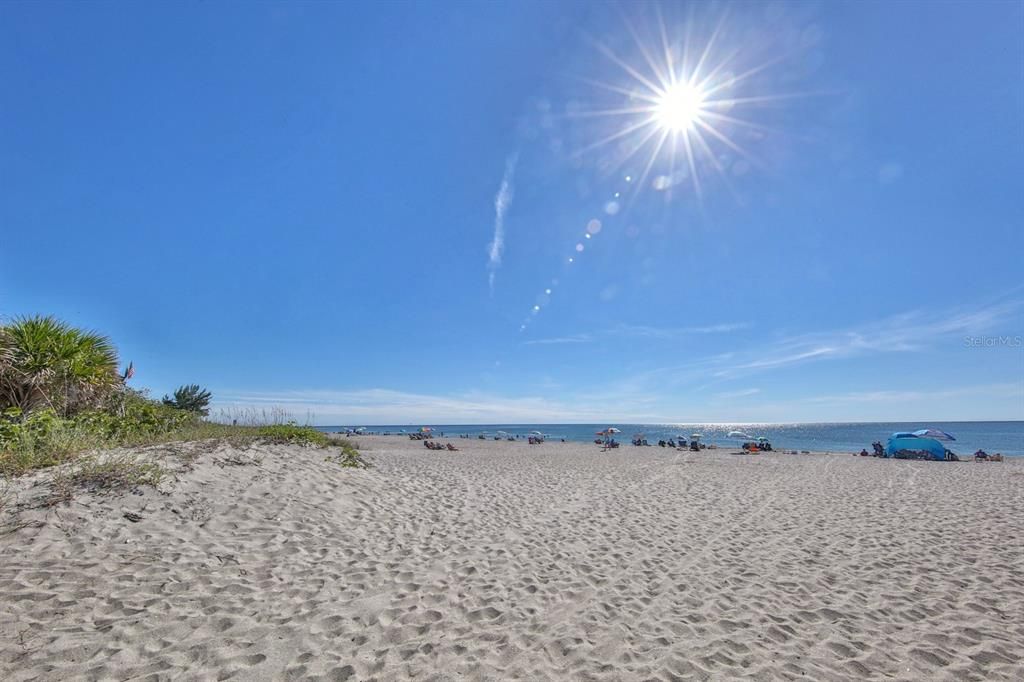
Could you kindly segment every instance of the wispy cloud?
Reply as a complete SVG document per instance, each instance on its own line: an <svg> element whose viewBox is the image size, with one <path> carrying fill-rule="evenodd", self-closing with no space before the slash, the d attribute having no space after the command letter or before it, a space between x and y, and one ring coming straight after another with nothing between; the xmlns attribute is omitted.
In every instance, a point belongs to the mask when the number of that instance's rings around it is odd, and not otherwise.
<svg viewBox="0 0 1024 682"><path fill-rule="evenodd" d="M959 308L940 311L913 311L862 324L859 328L806 334L793 336L745 353L737 353L730 363L714 372L714 376L728 378L757 371L781 368L813 361L844 358L873 354L917 351L933 345L937 342L961 335L975 335L987 332L1006 322L1020 310L1022 302L1014 300L972 308Z"/></svg>
<svg viewBox="0 0 1024 682"><path fill-rule="evenodd" d="M896 421L919 422L984 419L988 420L1015 419L1019 417L1019 406L1024 398L1024 389L1020 384L997 383L951 387L937 387L927 390L884 389L782 399L775 397L769 400L761 399L747 403L740 401L729 404L729 418L738 421L790 422L799 421ZM712 412L710 418L721 416Z"/></svg>
<svg viewBox="0 0 1024 682"><path fill-rule="evenodd" d="M741 322L731 322L704 326L669 328L621 324L609 329L606 333L610 335L638 338L661 339L675 339L693 335L726 333L740 330L750 327L749 323Z"/></svg>
<svg viewBox="0 0 1024 682"><path fill-rule="evenodd" d="M688 358L687 362L635 370L621 384L633 392L664 391L679 387L701 392L715 386L760 373L783 370L797 365L890 353L915 351L950 343L962 344L962 337L984 334L1018 321L1024 300L1006 300L999 302L936 311L918 310L863 323L855 329L842 329L801 334L763 341L763 333L742 336L747 346L702 357ZM669 331L630 326L627 333L648 335L653 338L668 338ZM750 346L749 341L761 342Z"/></svg>
<svg viewBox="0 0 1024 682"><path fill-rule="evenodd" d="M739 323L729 323L698 327L685 328L684 331L697 334L706 334L725 333L748 328L751 326L749 323L741 322Z"/></svg>
<svg viewBox="0 0 1024 682"><path fill-rule="evenodd" d="M715 398L726 399L731 399L751 396L760 393L762 389L756 388L750 388L723 392L715 394Z"/></svg>
<svg viewBox="0 0 1024 682"><path fill-rule="evenodd" d="M501 264L505 241L505 216L514 194L514 177L519 153L513 153L507 157L503 177L497 193L494 200L495 214L493 234L492 240L488 246L488 282L492 293L493 289L496 273Z"/></svg>
<svg viewBox="0 0 1024 682"><path fill-rule="evenodd" d="M688 336L708 334L726 333L747 328L750 324L737 322L704 326L677 328L663 328L650 326L621 324L610 328L594 332L558 337L525 341L523 345L539 345L594 342L601 338L618 337L637 339L665 340L680 339Z"/></svg>
<svg viewBox="0 0 1024 682"><path fill-rule="evenodd" d="M524 345L554 345L563 344L586 343L591 342L594 338L589 334L578 334L569 336L548 338L531 340L524 342Z"/></svg>
<svg viewBox="0 0 1024 682"><path fill-rule="evenodd" d="M822 358L835 355L849 351L849 347L833 346L821 346L787 354L773 354L732 367L731 370L758 369L766 369L795 364L808 360Z"/></svg>
<svg viewBox="0 0 1024 682"><path fill-rule="evenodd" d="M621 396L611 396L608 400L571 398L563 401L534 395L513 397L475 392L446 395L425 394L378 388L360 390L332 391L315 390L270 392L220 391L214 408L258 408L280 406L293 415L312 415L316 423L345 425L368 424L462 423L469 424L508 423L582 423L607 421L608 419L642 421L652 418L665 418L651 413L648 405L633 405L623 401Z"/></svg>
<svg viewBox="0 0 1024 682"><path fill-rule="evenodd" d="M878 403L905 404L923 401L938 401L970 396L1017 398L1021 397L1021 388L1020 384L1001 383L997 384L976 385L926 391L916 390L889 390L854 392L839 394L808 397L802 402L813 403Z"/></svg>

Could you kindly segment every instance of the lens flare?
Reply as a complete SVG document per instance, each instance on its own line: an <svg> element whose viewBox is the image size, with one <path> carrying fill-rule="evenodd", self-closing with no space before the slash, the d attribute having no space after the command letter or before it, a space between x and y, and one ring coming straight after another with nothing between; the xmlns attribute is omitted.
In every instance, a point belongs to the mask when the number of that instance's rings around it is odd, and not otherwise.
<svg viewBox="0 0 1024 682"><path fill-rule="evenodd" d="M648 176L664 179L654 183L666 198L689 185L698 201L703 200L703 183L713 172L733 193L732 179L741 174L732 172L732 164L742 159L745 168L767 166L745 144L781 132L746 114L796 98L823 95L827 92L774 92L768 71L788 60L792 53L777 48L767 33L752 33L724 9L716 21L699 21L693 14L675 30L666 25L658 3L653 4L658 16L643 38L628 16L628 10L621 11L623 24L635 46L617 44L615 51L608 43L591 38L592 46L620 71L619 77L608 80L583 77L579 79L593 88L592 96L600 95L609 106L591 108L576 106L566 117L593 121L595 136L575 151L576 158L602 150L599 167L620 171L633 196L652 185ZM632 157L649 153L634 167ZM616 50L634 52L636 58L622 56Z"/></svg>

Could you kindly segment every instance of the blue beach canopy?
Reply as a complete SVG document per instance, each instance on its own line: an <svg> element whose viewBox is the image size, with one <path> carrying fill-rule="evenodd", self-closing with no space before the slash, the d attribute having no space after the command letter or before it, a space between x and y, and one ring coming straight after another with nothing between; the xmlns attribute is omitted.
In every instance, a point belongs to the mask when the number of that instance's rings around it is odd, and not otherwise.
<svg viewBox="0 0 1024 682"><path fill-rule="evenodd" d="M895 433L887 440L886 451L886 457L894 457L899 451L904 450L928 453L930 459L941 461L945 460L945 447L938 441L932 438L925 438L905 433Z"/></svg>
<svg viewBox="0 0 1024 682"><path fill-rule="evenodd" d="M948 433L938 429L928 428L913 431L913 435L917 437L929 438L941 441L956 441L955 437Z"/></svg>

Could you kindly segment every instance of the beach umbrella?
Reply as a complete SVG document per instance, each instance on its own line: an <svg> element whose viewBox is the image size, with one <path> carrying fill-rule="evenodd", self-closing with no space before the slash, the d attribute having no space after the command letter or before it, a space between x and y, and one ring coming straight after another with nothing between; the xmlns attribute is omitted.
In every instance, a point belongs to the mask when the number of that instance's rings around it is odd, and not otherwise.
<svg viewBox="0 0 1024 682"><path fill-rule="evenodd" d="M432 427L430 427L425 426L420 428L420 432L423 433L428 433L432 431Z"/></svg>
<svg viewBox="0 0 1024 682"><path fill-rule="evenodd" d="M941 441L956 441L955 437L948 433L937 429L927 428L925 429L921 429L913 432L913 435L917 437L928 438Z"/></svg>
<svg viewBox="0 0 1024 682"><path fill-rule="evenodd" d="M543 436L544 434L539 431L534 430L536 431L530 431L530 435Z"/></svg>
<svg viewBox="0 0 1024 682"><path fill-rule="evenodd" d="M742 431L738 430L733 430L728 433L726 437L733 438L748 439L752 439L752 437Z"/></svg>
<svg viewBox="0 0 1024 682"><path fill-rule="evenodd" d="M703 435L699 433L693 433L695 434L691 434L690 438L693 439L700 439L704 436Z"/></svg>
<svg viewBox="0 0 1024 682"><path fill-rule="evenodd" d="M610 427L606 430L608 434L609 433L620 433L622 432L618 429L614 427Z"/></svg>

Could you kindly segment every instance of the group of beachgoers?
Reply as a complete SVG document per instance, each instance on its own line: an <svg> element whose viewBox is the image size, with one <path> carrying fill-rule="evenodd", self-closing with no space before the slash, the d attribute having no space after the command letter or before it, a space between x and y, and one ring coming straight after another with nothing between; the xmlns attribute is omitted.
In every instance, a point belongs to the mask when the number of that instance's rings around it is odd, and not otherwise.
<svg viewBox="0 0 1024 682"><path fill-rule="evenodd" d="M542 434L533 434L526 437L516 434L513 435L502 433L493 436L493 440L497 441L504 440L515 442L525 440L531 445L538 445L544 443L547 438ZM407 433L409 440L418 440L431 443L430 439L439 436L444 437L444 432L434 433L428 430L416 433ZM446 446L434 447L427 445L429 449L439 449L458 450L448 442ZM475 437L479 440L487 440L492 437L485 433L481 433ZM461 439L470 439L474 437L469 434L464 433L457 436ZM561 442L565 442L565 438L561 438Z"/></svg>
<svg viewBox="0 0 1024 682"><path fill-rule="evenodd" d="M869 453L866 449L862 449L858 456L866 457L868 456L884 458L886 456L884 447L878 440L872 443L873 452Z"/></svg>
<svg viewBox="0 0 1024 682"><path fill-rule="evenodd" d="M935 460L936 458L930 451L902 449L893 453L892 457L896 459L919 460ZM873 452L869 454L865 448L859 454L860 457L869 456L883 458L887 456L886 450L879 440L872 443ZM959 461L960 457L948 449L944 449L944 461Z"/></svg>
<svg viewBox="0 0 1024 682"><path fill-rule="evenodd" d="M697 451L709 448L715 449L714 445L708 446L696 439L689 441L685 438L681 437L677 440L672 438L668 439L661 439L656 443L660 447L666 447L678 449L688 449L692 451ZM608 448L615 448L620 445L613 438L609 439L605 439L597 438L594 442ZM643 436L636 436L630 441L633 446L641 447L645 446L650 447L652 444Z"/></svg>
<svg viewBox="0 0 1024 682"><path fill-rule="evenodd" d="M501 433L492 437L482 432L475 437L479 440L487 440L491 438L496 441L506 440L512 442L523 441L524 437L518 434L512 435ZM411 433L407 435L412 440L426 440L438 435L443 437L445 433L432 434L428 432L426 433ZM530 445L545 443L545 436L534 434L524 438ZM464 433L457 436L461 439L471 439L474 437L469 434ZM561 442L566 442L563 437Z"/></svg>
<svg viewBox="0 0 1024 682"><path fill-rule="evenodd" d="M511 442L523 441L524 437L518 434L511 435L507 434L499 434L492 437L482 432L475 437L479 440L487 440L491 438L496 441L505 440ZM534 435L525 436L525 440L532 445L544 443L546 439L545 435ZM469 434L461 434L457 437L461 439L470 439L474 437ZM566 442L563 437L560 442Z"/></svg>
<svg viewBox="0 0 1024 682"><path fill-rule="evenodd" d="M432 450L437 450L458 451L458 449L449 442L443 445L439 442L428 440L423 441L425 447Z"/></svg>
<svg viewBox="0 0 1024 682"><path fill-rule="evenodd" d="M936 459L930 452L903 449L893 453L892 458L897 459L924 460L932 460ZM873 451L869 453L866 448L859 453L854 456L886 458L887 454L885 448L880 441L872 442ZM990 455L981 448L974 453L973 457L976 462L992 461L1003 462L1003 456L1000 452ZM946 448L944 461L962 461L959 455Z"/></svg>

